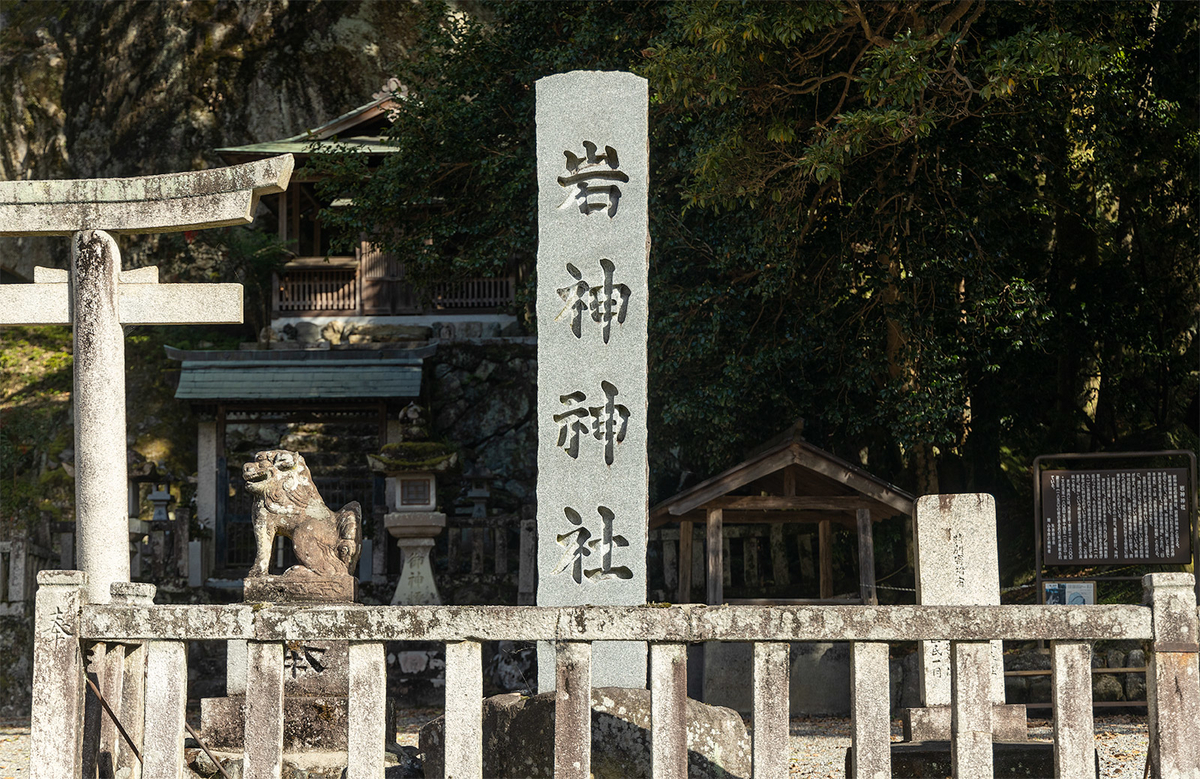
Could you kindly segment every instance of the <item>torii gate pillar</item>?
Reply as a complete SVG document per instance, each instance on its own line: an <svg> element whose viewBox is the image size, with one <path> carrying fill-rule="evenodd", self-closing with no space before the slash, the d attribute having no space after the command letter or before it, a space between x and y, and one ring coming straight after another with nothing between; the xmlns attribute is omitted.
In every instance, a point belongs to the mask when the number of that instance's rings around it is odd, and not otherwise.
<svg viewBox="0 0 1200 779"><path fill-rule="evenodd" d="M119 248L108 231L122 233L161 233L250 223L261 195L285 191L294 165L291 154L270 159L222 169L128 179L0 182L0 235L72 235L70 272L36 267L34 285L0 285L0 324L72 324L74 329L74 406L77 551L79 566L86 574L86 599L92 603L109 603L111 583L130 580L128 545L124 339L123 324L238 324L242 322L242 288L240 284L159 284L157 267L122 272Z"/></svg>

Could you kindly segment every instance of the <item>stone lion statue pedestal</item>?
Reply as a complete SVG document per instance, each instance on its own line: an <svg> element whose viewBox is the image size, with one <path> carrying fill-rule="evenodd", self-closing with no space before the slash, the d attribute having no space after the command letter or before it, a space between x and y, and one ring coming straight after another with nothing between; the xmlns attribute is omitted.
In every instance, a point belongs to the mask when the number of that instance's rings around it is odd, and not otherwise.
<svg viewBox="0 0 1200 779"><path fill-rule="evenodd" d="M362 538L360 505L353 502L335 513L322 502L301 454L285 450L258 452L254 461L243 466L248 490L254 496L253 519L258 555L244 583L245 603L304 605L354 603L358 594L356 572ZM287 643L280 654L284 669L284 760L313 777L340 777L346 762L348 731L348 641L307 641ZM226 697L201 699L201 740L222 761L240 762L244 738L246 642L230 642ZM299 563L278 576L266 573L276 534L291 538Z"/></svg>

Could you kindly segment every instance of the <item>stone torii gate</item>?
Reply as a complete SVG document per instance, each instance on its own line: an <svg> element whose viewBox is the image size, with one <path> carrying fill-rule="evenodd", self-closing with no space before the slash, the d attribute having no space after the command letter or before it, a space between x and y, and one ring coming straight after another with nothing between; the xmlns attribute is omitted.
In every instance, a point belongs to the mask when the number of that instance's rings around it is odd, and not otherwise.
<svg viewBox="0 0 1200 779"><path fill-rule="evenodd" d="M71 235L71 271L36 267L33 285L0 285L0 325L73 324L74 366L73 394L76 464L76 516L78 567L86 573L88 602L109 603L112 582L128 582L126 436L123 324L241 324L243 315L241 284L159 284L157 266L122 272L119 248L110 233L125 234L178 232L251 223L260 196L285 191L294 166L291 154L247 164L203 171L120 179L0 182L0 236Z"/></svg>

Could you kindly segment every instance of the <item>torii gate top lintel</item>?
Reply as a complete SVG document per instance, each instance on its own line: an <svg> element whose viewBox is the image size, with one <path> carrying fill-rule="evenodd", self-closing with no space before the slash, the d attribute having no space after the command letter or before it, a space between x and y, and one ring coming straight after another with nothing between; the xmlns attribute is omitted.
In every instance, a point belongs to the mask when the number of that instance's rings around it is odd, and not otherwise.
<svg viewBox="0 0 1200 779"><path fill-rule="evenodd" d="M122 271L119 247L110 233L159 233L251 223L260 195L285 191L295 164L290 154L270 159L212 170L123 179L0 182L0 236L43 235L72 235L70 271L37 268L33 284L0 284L0 325L31 324L71 324L74 329L74 378L73 405L75 413L77 564L87 575L87 599L96 604L110 601L112 583L130 581L126 495L126 405L123 324L220 324L242 322L242 288L240 284L159 284L156 267Z"/></svg>
<svg viewBox="0 0 1200 779"><path fill-rule="evenodd" d="M292 155L288 154L250 163L207 170L127 178L0 182L0 236L69 235L82 230L97 229L116 234L176 232L251 223L260 196L285 191L295 165Z"/></svg>

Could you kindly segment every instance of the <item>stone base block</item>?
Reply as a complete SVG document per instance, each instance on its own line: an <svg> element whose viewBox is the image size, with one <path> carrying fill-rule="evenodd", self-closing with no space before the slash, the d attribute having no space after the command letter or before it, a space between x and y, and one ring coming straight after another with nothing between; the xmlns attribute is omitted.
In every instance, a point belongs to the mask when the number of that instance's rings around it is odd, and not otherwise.
<svg viewBox="0 0 1200 779"><path fill-rule="evenodd" d="M483 777L554 777L555 694L550 692L528 697L513 693L490 697L483 700ZM592 739L590 775L596 779L650 779L652 775L650 735L651 719L649 689L592 688ZM724 779L751 776L750 740L741 717L731 710L687 699L685 716L688 750L688 776L692 779ZM421 727L420 749L424 757L424 775L429 779L444 777L445 724L443 716Z"/></svg>
<svg viewBox="0 0 1200 779"><path fill-rule="evenodd" d="M951 710L949 706L936 706L905 709L903 713L903 733L905 742L925 742L948 741L951 735ZM1022 742L1027 740L1027 719L1025 704L996 704L992 710L992 729L994 741L1009 742Z"/></svg>
<svg viewBox="0 0 1200 779"><path fill-rule="evenodd" d="M891 748L892 777L910 779L941 779L952 775L951 746L949 741L931 741L893 744ZM1010 742L994 741L993 746L993 757L994 775L997 779L1027 779L1031 777L1054 777L1053 744L1044 742ZM847 748L845 762L846 775L850 776L851 750ZM1096 765L1096 776L1100 776L1098 753L1095 757Z"/></svg>
<svg viewBox="0 0 1200 779"><path fill-rule="evenodd" d="M308 697L297 696L284 698L284 752L334 751L347 749L348 737L348 699L340 696ZM245 712L245 696L230 697L201 699L201 737L209 749L238 752L243 747Z"/></svg>
<svg viewBox="0 0 1200 779"><path fill-rule="evenodd" d="M267 576L249 577L244 580L244 590L243 601L249 602L296 603L354 603L357 597L357 580L353 575L345 574L340 576L314 578L279 576Z"/></svg>

